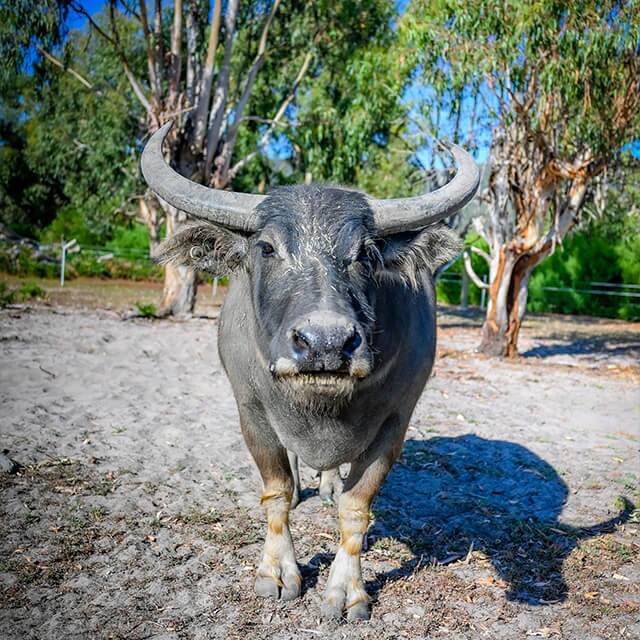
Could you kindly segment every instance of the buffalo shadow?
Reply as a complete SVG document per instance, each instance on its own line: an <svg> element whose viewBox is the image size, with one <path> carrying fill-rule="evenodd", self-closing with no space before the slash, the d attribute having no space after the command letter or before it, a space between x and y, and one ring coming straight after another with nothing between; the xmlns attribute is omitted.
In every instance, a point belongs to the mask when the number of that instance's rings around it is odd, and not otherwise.
<svg viewBox="0 0 640 640"><path fill-rule="evenodd" d="M637 361L640 357L640 341L637 334L624 333L602 336L588 336L575 332L566 334L537 336L533 339L543 340L544 343L531 348L521 354L524 358L543 358L561 355L575 356L579 355L596 356L604 361L614 357L625 357Z"/></svg>
<svg viewBox="0 0 640 640"><path fill-rule="evenodd" d="M390 537L410 547L413 557L397 569L381 574L367 584L368 592L375 597L385 583L411 575L421 565L465 557L471 548L484 552L508 587L507 596L510 600L542 605L564 600L568 589L562 574L563 562L579 541L610 530L627 519L634 507L625 499L624 508L616 518L582 529L562 524L559 520L568 495L568 487L552 466L525 447L511 442L486 439L469 434L457 437L436 437L426 440L406 440L402 456L389 475L373 506L375 521L368 533L369 547L382 543Z"/></svg>

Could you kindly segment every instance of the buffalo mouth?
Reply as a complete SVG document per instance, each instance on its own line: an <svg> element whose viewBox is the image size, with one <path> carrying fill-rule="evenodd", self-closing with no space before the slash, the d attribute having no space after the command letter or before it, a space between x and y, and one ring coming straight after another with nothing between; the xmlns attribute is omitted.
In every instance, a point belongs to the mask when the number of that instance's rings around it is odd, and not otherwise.
<svg viewBox="0 0 640 640"><path fill-rule="evenodd" d="M349 364L338 369L308 369L299 367L293 360L286 358L280 358L269 366L272 375L277 379L292 382L296 384L304 384L326 387L333 385L349 383L353 384L369 375L370 371L370 365L368 361L354 361Z"/></svg>
<svg viewBox="0 0 640 640"><path fill-rule="evenodd" d="M301 372L291 375L276 377L277 386L290 403L304 411L312 414L335 415L350 401L358 385L358 379L346 372L326 371L319 372Z"/></svg>
<svg viewBox="0 0 640 640"><path fill-rule="evenodd" d="M301 372L287 377L287 381L292 382L295 384L321 386L327 386L342 385L346 382L354 382L358 379L350 375L349 371L319 371L317 372Z"/></svg>

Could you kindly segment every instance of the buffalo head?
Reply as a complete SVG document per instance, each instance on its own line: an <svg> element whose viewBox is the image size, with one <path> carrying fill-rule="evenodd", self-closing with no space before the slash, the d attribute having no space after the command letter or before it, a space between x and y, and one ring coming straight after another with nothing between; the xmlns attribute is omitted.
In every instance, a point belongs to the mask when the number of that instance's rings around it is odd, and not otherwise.
<svg viewBox="0 0 640 640"><path fill-rule="evenodd" d="M172 262L219 274L244 271L248 276L263 362L284 385L314 387L318 393L349 395L357 381L368 376L374 367L373 338L376 310L376 294L381 278L395 278L405 287L420 288L425 274L456 255L460 248L457 237L439 222L466 204L475 194L479 178L478 168L468 154L456 145L450 148L459 168L454 178L444 187L422 196L381 201L352 190L319 185L284 187L264 196L216 190L188 181L165 163L161 145L171 126L171 122L155 132L142 155L142 171L150 187L168 203L205 222L187 226L163 244L155 258L162 263Z"/></svg>

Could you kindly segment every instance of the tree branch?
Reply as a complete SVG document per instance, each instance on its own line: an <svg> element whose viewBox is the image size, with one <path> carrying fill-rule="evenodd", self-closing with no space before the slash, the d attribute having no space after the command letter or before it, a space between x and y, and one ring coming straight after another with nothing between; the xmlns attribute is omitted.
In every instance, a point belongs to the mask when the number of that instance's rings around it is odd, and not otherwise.
<svg viewBox="0 0 640 640"><path fill-rule="evenodd" d="M217 148L220 137L222 124L227 102L232 51L235 32L235 26L239 0L229 0L225 18L226 35L224 55L214 94L214 100L210 114L206 146L205 160L203 170L205 181L208 181L211 174L211 164Z"/></svg>
<svg viewBox="0 0 640 640"><path fill-rule="evenodd" d="M73 69L64 65L61 61L52 54L49 53L37 44L36 48L47 60L61 69L67 72L75 78L88 89L94 90L94 85L85 78L79 73ZM96 90L96 94L101 95L100 90Z"/></svg>
<svg viewBox="0 0 640 640"><path fill-rule="evenodd" d="M211 94L215 56L218 45L221 19L222 0L214 0L214 7L209 37L206 60L202 75L198 100L198 106L195 118L195 122L193 142L194 149L200 150L203 143L206 130L206 124Z"/></svg>
<svg viewBox="0 0 640 640"><path fill-rule="evenodd" d="M146 52L148 73L149 85L150 85L154 103L159 104L160 100L159 87L159 82L156 73L155 53L154 51L151 34L148 21L148 15L145 0L139 0L140 8L140 18L142 25Z"/></svg>
<svg viewBox="0 0 640 640"><path fill-rule="evenodd" d="M490 255L480 248L475 246L471 246L470 245L469 250L477 255L481 256L486 262L490 265L492 261Z"/></svg>
<svg viewBox="0 0 640 640"><path fill-rule="evenodd" d="M223 175L227 173L231 160L243 114L251 94L257 76L264 62L267 45L267 41L269 30L276 12L280 4L281 0L275 0L263 26L257 53L248 73L247 78L240 97L234 109L234 119L229 131L226 139L222 156L222 164L221 171Z"/></svg>
<svg viewBox="0 0 640 640"><path fill-rule="evenodd" d="M275 14L280 4L281 0L275 0L271 10L265 22L260 39L258 50L248 74L241 96L234 110L234 122L230 130L229 138L234 137L236 134L258 73L264 62L268 35L269 30Z"/></svg>
<svg viewBox="0 0 640 640"><path fill-rule="evenodd" d="M185 23L187 52L186 73L186 92L185 92L187 103L190 107L196 106L196 102L198 95L198 87L200 80L200 70L201 66L198 54L198 46L199 20L200 15L198 5L191 2L188 2Z"/></svg>
<svg viewBox="0 0 640 640"><path fill-rule="evenodd" d="M124 7L127 12L134 17L139 21L141 21L141 16L129 3L124 0L120 0L121 3Z"/></svg>
<svg viewBox="0 0 640 640"><path fill-rule="evenodd" d="M156 84L154 89L154 93L159 99L162 94L162 87L163 69L164 57L162 37L162 5L161 0L155 0L154 23L153 48L154 56L153 54Z"/></svg>
<svg viewBox="0 0 640 640"><path fill-rule="evenodd" d="M302 65L299 70L289 93L281 104L276 113L269 126L262 135L256 147L256 149L236 163L229 172L230 180L258 154L260 150L268 141L275 128L283 117L288 107L294 99L300 84L308 71L310 65L313 58L313 52L309 51L306 55Z"/></svg>
<svg viewBox="0 0 640 640"><path fill-rule="evenodd" d="M475 285L482 289L489 289L490 285L482 281L477 275L473 269L470 257L470 254L468 250L463 251L463 259L464 265L466 272Z"/></svg>
<svg viewBox="0 0 640 640"><path fill-rule="evenodd" d="M111 44L121 61L126 76L137 98L148 113L151 114L151 106L142 89L142 88L132 72L127 59L120 47L117 39L110 35L99 26L88 12L80 5L75 2L71 2L70 5L72 9L86 18L93 29L107 41ZM109 5L113 8L113 2Z"/></svg>
<svg viewBox="0 0 640 640"><path fill-rule="evenodd" d="M171 55L169 81L169 94L168 103L171 108L175 108L178 97L178 88L181 72L181 54L182 32L183 4L181 0L175 0L174 9L174 18L171 35Z"/></svg>

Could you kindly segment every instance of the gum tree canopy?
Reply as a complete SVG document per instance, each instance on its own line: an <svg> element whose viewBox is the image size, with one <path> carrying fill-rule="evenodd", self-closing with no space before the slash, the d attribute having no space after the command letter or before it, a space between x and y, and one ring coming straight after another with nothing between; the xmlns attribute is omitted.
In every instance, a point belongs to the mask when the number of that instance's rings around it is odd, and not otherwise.
<svg viewBox="0 0 640 640"><path fill-rule="evenodd" d="M141 142L169 120L177 121L164 147L171 165L180 173L194 181L220 189L230 188L233 183L259 188L242 177L264 159L264 152L274 140L293 148L319 179L318 160L309 151L323 136L323 130L336 124L318 119L317 107L325 95L332 108L330 118L343 118L350 109L348 94L359 91L356 58L366 58L383 49L390 33L394 6L392 0L360 0L348 3L314 2L241 2L237 0L175 0L171 2L128 2L109 0L101 14L93 15L80 2L69 1L70 9L85 18L94 34L108 43L145 115ZM396 81L390 78L384 91L378 91L380 99L364 116L360 110L341 127L344 153L334 164L352 172L374 134L384 130L387 114L391 114L399 92L387 90ZM196 276L191 268L167 265L161 314L190 314L195 298ZM157 202L151 197L141 201L149 226L158 225L163 213L169 236L185 221L185 215L164 202ZM297 140L301 137L308 145L302 150Z"/></svg>
<svg viewBox="0 0 640 640"><path fill-rule="evenodd" d="M408 48L419 51L419 67L423 82L434 87L432 107L452 103L462 137L471 145L489 128L493 133L486 173L486 188L481 193L483 216L475 221L478 230L489 245L489 301L480 350L493 355L517 356L517 340L526 305L528 282L533 269L555 250L575 224L600 183L640 137L640 67L638 60L640 37L640 3L636 0L623 1L560 0L417 0L411 3L403 24Z"/></svg>

